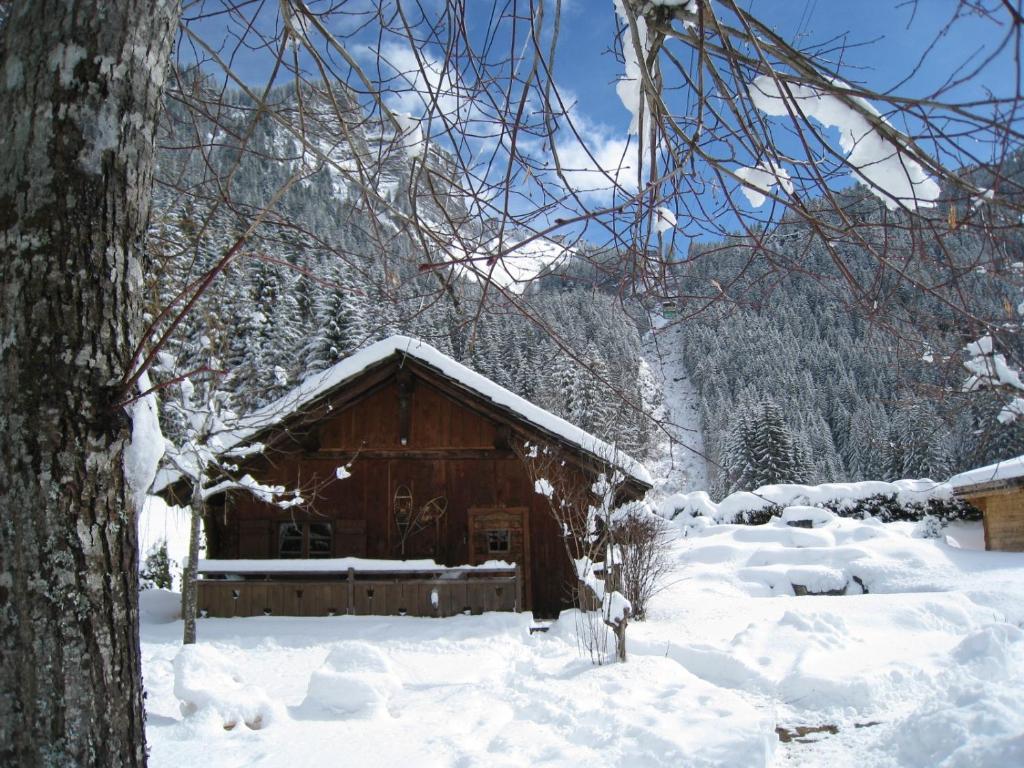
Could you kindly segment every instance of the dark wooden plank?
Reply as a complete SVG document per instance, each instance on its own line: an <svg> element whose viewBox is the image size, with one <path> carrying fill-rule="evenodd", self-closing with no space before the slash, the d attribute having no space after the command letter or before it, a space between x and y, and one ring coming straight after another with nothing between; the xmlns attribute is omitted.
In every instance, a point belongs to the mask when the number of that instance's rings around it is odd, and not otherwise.
<svg viewBox="0 0 1024 768"><path fill-rule="evenodd" d="M511 450L492 448L452 448L371 449L358 452L352 450L323 450L301 454L296 458L306 461L335 460L341 465L356 457L356 463L379 459L442 460L475 459L498 459L515 460L515 454Z"/></svg>

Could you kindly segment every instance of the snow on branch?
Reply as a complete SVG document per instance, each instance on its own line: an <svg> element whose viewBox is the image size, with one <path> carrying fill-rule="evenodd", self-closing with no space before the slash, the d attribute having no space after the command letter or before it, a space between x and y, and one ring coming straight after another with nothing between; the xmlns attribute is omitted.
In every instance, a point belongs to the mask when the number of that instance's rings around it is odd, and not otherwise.
<svg viewBox="0 0 1024 768"><path fill-rule="evenodd" d="M236 479L226 479L202 489L203 500L207 499L229 490L244 489L260 500L284 509L305 503L303 497L297 492L292 491L289 497L283 485L271 485L260 483L247 473L240 478Z"/></svg>
<svg viewBox="0 0 1024 768"><path fill-rule="evenodd" d="M123 461L125 479L130 489L138 511L141 511L147 492L153 483L165 451L166 442L160 427L156 395L151 393L138 398L127 407L132 420L132 433L131 440L124 452ZM152 389L148 374L144 372L137 381L137 386L140 392L144 393Z"/></svg>
<svg viewBox="0 0 1024 768"><path fill-rule="evenodd" d="M1004 406L997 417L999 423L1010 424L1024 414L1024 398L1013 393L1020 392L1024 393L1024 382L1021 377L1021 372L1010 365L1003 354L995 353L993 338L987 334L965 346L966 358L963 365L971 374L963 385L963 391L970 392L985 389L1005 390L1010 392L1011 398Z"/></svg>
<svg viewBox="0 0 1024 768"><path fill-rule="evenodd" d="M754 167L741 167L734 174L745 183L741 190L753 207L759 207L764 204L776 186L780 187L788 194L793 194L794 186L786 169L771 161L767 161Z"/></svg>
<svg viewBox="0 0 1024 768"><path fill-rule="evenodd" d="M654 211L655 216L653 227L657 234L661 234L674 228L677 224L677 219L674 213L666 207L659 207Z"/></svg>
<svg viewBox="0 0 1024 768"><path fill-rule="evenodd" d="M629 133L638 134L641 113L651 113L644 103L644 93L641 61L646 60L650 52L648 37L647 23L642 15L636 15L632 23L622 0L614 0L615 13L624 24L621 42L625 66L624 76L616 83L616 91L621 101L632 116ZM634 31L641 50L634 45Z"/></svg>
<svg viewBox="0 0 1024 768"><path fill-rule="evenodd" d="M246 458L250 456L259 454L263 452L265 447L263 443L259 442L252 442L254 443L236 446L224 451L221 455L231 458Z"/></svg>
<svg viewBox="0 0 1024 768"><path fill-rule="evenodd" d="M912 157L907 147L897 145L878 130L876 124L890 125L866 99L851 94L847 85L837 80L832 80L835 90L830 92L814 87L782 80L774 75L761 75L747 87L751 102L761 112L774 117L789 117L796 122L809 117L824 126L838 128L841 147L855 179L866 184L872 193L883 201L888 209L895 210L902 206L913 208L934 208L941 190L939 186Z"/></svg>

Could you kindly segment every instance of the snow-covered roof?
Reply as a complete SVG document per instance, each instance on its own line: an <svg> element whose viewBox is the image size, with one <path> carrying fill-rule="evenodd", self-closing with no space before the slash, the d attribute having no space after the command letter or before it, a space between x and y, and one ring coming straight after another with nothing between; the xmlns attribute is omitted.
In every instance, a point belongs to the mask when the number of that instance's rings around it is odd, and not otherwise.
<svg viewBox="0 0 1024 768"><path fill-rule="evenodd" d="M308 377L292 390L277 400L240 419L240 428L225 436L225 444L228 448L239 445L266 429L283 421L296 412L342 384L356 377L372 366L394 356L408 357L430 366L491 403L512 412L528 423L620 469L634 479L648 486L653 484L650 474L642 464L611 445L517 395L449 357L423 341L402 335L395 335L375 343L349 356L328 369Z"/></svg>
<svg viewBox="0 0 1024 768"><path fill-rule="evenodd" d="M1002 461L983 467L963 472L952 477L948 482L955 489L963 489L971 486L1003 483L1007 481L1024 477L1024 455Z"/></svg>

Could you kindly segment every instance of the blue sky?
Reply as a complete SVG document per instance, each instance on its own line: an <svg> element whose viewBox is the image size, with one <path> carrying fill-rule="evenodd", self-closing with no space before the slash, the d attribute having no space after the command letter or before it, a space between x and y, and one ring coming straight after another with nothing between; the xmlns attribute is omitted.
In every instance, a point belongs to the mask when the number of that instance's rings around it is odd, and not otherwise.
<svg viewBox="0 0 1024 768"><path fill-rule="evenodd" d="M848 80L881 90L894 88L902 94L915 95L931 91L952 74L959 63L993 49L999 27L972 14L965 14L929 55L925 65L907 83L900 82L913 71L917 61L960 5L955 0L749 0L744 5L761 19L769 22L782 36L801 47L841 39L849 43L841 58L841 67ZM628 126L628 115L614 97L614 80L623 70L608 51L615 35L615 18L611 0L564 0L556 76L560 85L575 93L585 114L610 125ZM1016 68L1010 56L1006 55L991 63L975 81L1003 94L1014 92ZM236 58L237 71L252 84L260 83L269 75L270 57L265 50L244 51ZM192 24L210 42L223 40L228 27L221 16ZM260 18L267 31L280 22L276 2L247 3L242 7L249 16L252 8L261 8ZM483 0L469 0L468 23L482 28L492 4ZM196 16L218 11L222 5L216 1L190 6L185 12ZM368 24L364 37L369 46L375 38L375 28ZM309 0L309 8L317 10L323 3ZM529 4L518 0L518 7L526 14ZM339 32L351 25L334 22ZM999 0L980 0L997 8Z"/></svg>
<svg viewBox="0 0 1024 768"><path fill-rule="evenodd" d="M919 0L913 3L896 0L747 0L745 6L798 48L827 44L836 67L845 80L880 91L892 90L903 96L926 96L944 85L964 63L979 62L993 53L1002 31L992 20L968 13L940 35L962 5L956 0ZM619 157L627 139L630 115L615 93L615 81L623 73L623 65L609 52L615 37L616 23L612 0L564 0L555 74L557 85L573 98L577 120L589 133L595 153ZM1019 88L1017 66L1010 50L1003 52L972 78L969 84L952 90L945 98L982 99L989 88L999 95L1011 95ZM235 61L236 72L253 86L267 79L271 57L266 50L241 50ZM258 8L258 25L270 32L281 23L277 1L264 0L242 6L249 16ZM370 16L368 25L346 45L367 64L369 50L378 45L377 27ZM484 0L466 0L470 11L465 21L471 30L485 30L492 5ZM193 25L210 42L225 38L224 19L214 16ZM327 22L332 31L342 34L351 31L354 19L334 18ZM531 5L523 0L509 0L499 7L526 15ZM890 114L891 122L913 134L918 127ZM193 7L199 11L216 11L221 5L215 1ZM351 0L344 8L374 5L370 0ZM444 8L443 0L420 0L429 8ZM405 101L394 100L402 111L416 111ZM316 12L325 4L309 0L309 7ZM997 9L1001 0L978 0ZM547 0L549 19L553 0ZM415 2L402 5L415 10Z"/></svg>
<svg viewBox="0 0 1024 768"><path fill-rule="evenodd" d="M846 49L833 56L847 80L880 91L892 91L905 96L925 95L944 85L963 61L979 61L996 47L998 26L971 14L958 20L927 55L923 67L917 68L919 61L950 20L959 4L956 0L921 0L917 3L884 0L750 0L744 5L760 18L771 23L782 36L799 47L846 41ZM557 71L558 81L577 94L581 110L593 119L625 132L630 116L615 97L613 81L623 69L607 51L615 31L611 2L570 1L566 5ZM951 93L958 98L983 98L985 87L1001 95L1012 95L1017 87L1017 67L1007 51L978 74L969 88L959 88Z"/></svg>

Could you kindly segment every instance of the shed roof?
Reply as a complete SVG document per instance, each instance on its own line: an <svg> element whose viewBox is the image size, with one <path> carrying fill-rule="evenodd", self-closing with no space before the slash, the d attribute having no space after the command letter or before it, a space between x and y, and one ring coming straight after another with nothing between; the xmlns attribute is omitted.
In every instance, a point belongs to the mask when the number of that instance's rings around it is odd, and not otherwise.
<svg viewBox="0 0 1024 768"><path fill-rule="evenodd" d="M948 482L954 489L959 494L992 490L1017 485L1024 484L1024 456L1020 456L1002 461L986 466L966 471L953 476Z"/></svg>
<svg viewBox="0 0 1024 768"><path fill-rule="evenodd" d="M527 423L583 451L597 459L617 467L635 480L647 486L653 485L651 475L642 464L625 453L574 425L517 395L449 357L423 341L402 335L394 335L356 352L329 368L308 377L292 390L277 400L240 419L238 428L223 436L226 450L239 445L267 429L283 422L298 411L357 377L371 367L392 357L413 359L432 368L494 405L511 412Z"/></svg>

